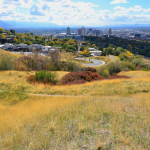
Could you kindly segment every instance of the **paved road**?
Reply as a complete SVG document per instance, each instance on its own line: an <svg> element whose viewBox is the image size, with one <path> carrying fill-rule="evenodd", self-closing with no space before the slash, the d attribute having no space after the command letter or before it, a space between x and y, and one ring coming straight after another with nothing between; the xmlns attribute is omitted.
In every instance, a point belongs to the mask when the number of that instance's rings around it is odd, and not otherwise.
<svg viewBox="0 0 150 150"><path fill-rule="evenodd" d="M114 57L109 55L108 57L116 61L116 57L115 59Z"/></svg>
<svg viewBox="0 0 150 150"><path fill-rule="evenodd" d="M89 66L97 66L104 65L106 63L103 61L98 60L90 59L90 61L94 62L92 63L83 63L84 65ZM79 58L74 58L80 60L85 60L89 61L89 59Z"/></svg>
<svg viewBox="0 0 150 150"><path fill-rule="evenodd" d="M145 56L143 57L150 60L150 57L147 57Z"/></svg>

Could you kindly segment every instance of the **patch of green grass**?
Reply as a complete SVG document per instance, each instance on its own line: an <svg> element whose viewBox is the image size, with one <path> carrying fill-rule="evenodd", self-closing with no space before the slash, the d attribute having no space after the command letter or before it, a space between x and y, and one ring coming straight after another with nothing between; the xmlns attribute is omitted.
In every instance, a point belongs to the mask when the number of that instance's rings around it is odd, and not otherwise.
<svg viewBox="0 0 150 150"><path fill-rule="evenodd" d="M28 98L28 95L20 91L1 91L0 94L0 102L4 104L6 104L13 105L25 100Z"/></svg>

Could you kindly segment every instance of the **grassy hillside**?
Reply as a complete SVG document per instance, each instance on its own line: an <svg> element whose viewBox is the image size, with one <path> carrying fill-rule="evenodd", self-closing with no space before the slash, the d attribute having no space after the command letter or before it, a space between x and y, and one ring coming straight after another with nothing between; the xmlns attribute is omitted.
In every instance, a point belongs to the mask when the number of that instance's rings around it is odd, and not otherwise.
<svg viewBox="0 0 150 150"><path fill-rule="evenodd" d="M149 121L150 113L150 100L149 102L150 93L141 93L125 96L115 96L87 97L53 97L33 96L25 95L18 97L16 92L2 92L0 98L0 143L0 149L36 149L67 150L65 149L73 150L71 149L79 150L86 149L90 150L103 148L104 149L134 149L138 150L143 149L150 149L150 138L149 134L150 130L150 119ZM5 94L5 98L1 96ZM15 101L17 103L11 103Z"/></svg>
<svg viewBox="0 0 150 150"><path fill-rule="evenodd" d="M0 71L0 97L0 150L20 149L27 150L41 150L45 149L56 150L81 150L85 149L90 150L136 150L146 150L150 149L150 79L150 71L132 71L120 72L119 75L125 75L131 77L128 79L121 79L105 80L90 82L84 84L67 86L57 85L53 86L42 84L31 84L26 81L29 76L35 74L35 71ZM1 56L7 56L12 57L15 59L21 56L4 51L0 51ZM59 80L69 72L56 71ZM42 94L46 95L32 95L28 93Z"/></svg>
<svg viewBox="0 0 150 150"><path fill-rule="evenodd" d="M23 55L21 54L17 54L10 52L0 49L0 57L11 57L15 59L21 57Z"/></svg>

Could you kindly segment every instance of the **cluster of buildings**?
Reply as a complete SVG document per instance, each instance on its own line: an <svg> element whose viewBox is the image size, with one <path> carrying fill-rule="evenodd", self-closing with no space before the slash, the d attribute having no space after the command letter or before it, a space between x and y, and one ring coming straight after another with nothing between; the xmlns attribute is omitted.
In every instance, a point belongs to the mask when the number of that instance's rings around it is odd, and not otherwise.
<svg viewBox="0 0 150 150"><path fill-rule="evenodd" d="M69 27L68 26L66 33L59 33L53 36L58 38L61 39L68 38L72 38L76 40L82 40L82 39L81 35L79 35L76 33L71 33L71 31Z"/></svg>
<svg viewBox="0 0 150 150"><path fill-rule="evenodd" d="M138 40L136 41L141 40L150 40L150 32L143 30L145 29L139 29L141 30L137 29L116 29L112 31L111 27L109 30L105 30L101 31L101 33L100 37L104 37L102 38L109 37L116 37L129 40Z"/></svg>
<svg viewBox="0 0 150 150"><path fill-rule="evenodd" d="M116 29L112 30L111 28L107 29L100 29L102 30L96 29L91 29L93 28L86 29L85 27L79 28L77 32L75 33L76 32L71 33L70 29L68 26L66 33L58 33L53 37L57 37L61 39L66 38L72 38L78 40L82 40L83 38L83 36L95 36L104 38L109 37L117 37L130 40L144 40L142 39L146 40L150 40L150 32L145 32L144 30L128 29L119 29L121 30Z"/></svg>
<svg viewBox="0 0 150 150"><path fill-rule="evenodd" d="M92 30L94 29L90 28L86 31L87 30L83 27L80 29L78 29L78 35L85 36L100 36L101 32L100 34L100 30L96 29L97 30Z"/></svg>
<svg viewBox="0 0 150 150"><path fill-rule="evenodd" d="M98 30L92 30L92 28L90 28L87 30L83 27L77 30L79 31L76 33L73 32L73 34L71 31L69 27L68 27L66 31L66 33L58 33L55 35L53 36L59 38L59 39L68 38L72 38L76 40L82 40L84 35L85 37L86 35L89 36L100 36L101 33L100 30L96 29Z"/></svg>
<svg viewBox="0 0 150 150"><path fill-rule="evenodd" d="M0 45L0 48L8 51L17 51L28 52L32 52L36 51L39 52L48 53L50 51L58 49L61 49L61 47L55 47L55 48L51 46L45 46L38 44L26 45L28 44L18 44L14 45L12 44L6 43L2 45Z"/></svg>

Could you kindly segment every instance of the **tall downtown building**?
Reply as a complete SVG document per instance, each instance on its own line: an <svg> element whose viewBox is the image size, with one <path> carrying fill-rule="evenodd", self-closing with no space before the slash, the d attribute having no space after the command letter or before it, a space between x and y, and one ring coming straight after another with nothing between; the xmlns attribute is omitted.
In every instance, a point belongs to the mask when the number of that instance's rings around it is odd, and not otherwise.
<svg viewBox="0 0 150 150"><path fill-rule="evenodd" d="M85 36L85 28L83 27L80 29L78 29L78 35Z"/></svg>

